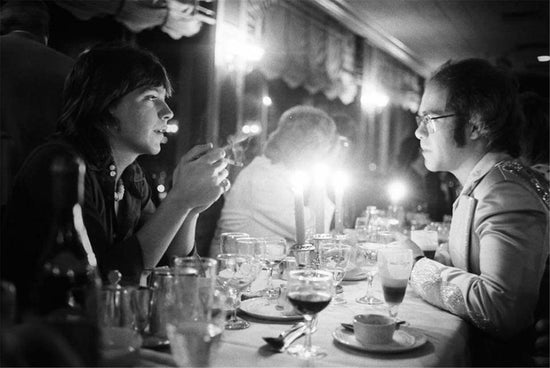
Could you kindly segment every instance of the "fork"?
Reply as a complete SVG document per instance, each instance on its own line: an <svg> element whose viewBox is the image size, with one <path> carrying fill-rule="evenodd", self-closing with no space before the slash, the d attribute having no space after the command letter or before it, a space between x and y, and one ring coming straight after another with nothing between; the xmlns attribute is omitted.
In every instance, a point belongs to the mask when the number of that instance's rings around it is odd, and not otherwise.
<svg viewBox="0 0 550 368"><path fill-rule="evenodd" d="M291 328L280 333L280 335L276 337L263 337L263 340L271 346L275 350L279 352L283 352L289 346L298 338L304 334L306 327L305 322L299 322L292 326Z"/></svg>

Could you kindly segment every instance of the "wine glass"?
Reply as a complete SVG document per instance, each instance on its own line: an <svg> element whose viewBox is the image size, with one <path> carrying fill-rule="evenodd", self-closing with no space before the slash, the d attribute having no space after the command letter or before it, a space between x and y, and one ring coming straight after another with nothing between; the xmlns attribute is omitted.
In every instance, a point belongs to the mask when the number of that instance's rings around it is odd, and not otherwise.
<svg viewBox="0 0 550 368"><path fill-rule="evenodd" d="M336 289L343 279L345 274L345 271L349 263L353 249L350 245L332 242L330 243L321 244L319 250L319 256L321 268L332 273L334 282L335 291L334 293L336 296L333 301L334 304L345 304L346 301L343 297L343 291L340 295L336 294Z"/></svg>
<svg viewBox="0 0 550 368"><path fill-rule="evenodd" d="M377 272L377 263L378 251L381 247L381 244L366 242L357 244L357 252L358 256L356 262L359 267L366 272L367 278L367 287L365 295L356 299L358 303L370 305L379 305L383 303L381 300L372 295L372 286L373 280Z"/></svg>
<svg viewBox="0 0 550 368"><path fill-rule="evenodd" d="M268 278L266 288L261 292L269 299L276 299L279 294L279 290L273 287L273 270L287 255L289 251L289 247L285 239L281 237L262 237L264 238L259 238L255 248L255 254L256 256L268 270Z"/></svg>
<svg viewBox="0 0 550 368"><path fill-rule="evenodd" d="M303 315L307 325L304 345L295 345L287 350L292 355L302 359L312 359L321 358L327 355L320 348L311 344L311 334L313 326L312 322L320 311L327 307L332 298L333 282L333 277L330 272L322 270L303 269L290 271L287 285L288 293L288 299L298 312Z"/></svg>
<svg viewBox="0 0 550 368"><path fill-rule="evenodd" d="M382 248L396 240L394 232L381 230L371 229L367 237L365 242L357 242L358 253L361 255L360 260L361 268L365 270L367 274L367 286L366 295L355 300L359 303L370 305L378 305L384 303L379 299L373 296L372 295L372 284L377 272L377 264L378 250Z"/></svg>
<svg viewBox="0 0 550 368"><path fill-rule="evenodd" d="M248 236L242 236L240 237L235 237L232 242L225 245L222 250L222 253L227 253L248 255L253 257L257 260L260 261L256 253L256 248L260 242L259 238L252 237ZM246 290L247 294L251 292L251 284L249 284Z"/></svg>
<svg viewBox="0 0 550 368"><path fill-rule="evenodd" d="M258 274L261 268L258 262L251 255L237 254L221 254L216 257L218 264L218 268L217 277L218 281L228 292L234 299L233 308L231 317L226 323L225 328L231 330L244 329L249 327L250 323L238 317L237 316L237 310L240 300L242 291L254 281Z"/></svg>
<svg viewBox="0 0 550 368"><path fill-rule="evenodd" d="M235 243L237 238L246 237L247 237L251 236L247 233L241 232L225 232L220 235L220 249L219 253L234 253L231 251L225 249L230 249Z"/></svg>
<svg viewBox="0 0 550 368"><path fill-rule="evenodd" d="M378 267L384 298L389 308L389 316L397 320L398 308L403 300L406 290L413 263L413 259L412 250L408 249L392 248L386 248L378 250Z"/></svg>

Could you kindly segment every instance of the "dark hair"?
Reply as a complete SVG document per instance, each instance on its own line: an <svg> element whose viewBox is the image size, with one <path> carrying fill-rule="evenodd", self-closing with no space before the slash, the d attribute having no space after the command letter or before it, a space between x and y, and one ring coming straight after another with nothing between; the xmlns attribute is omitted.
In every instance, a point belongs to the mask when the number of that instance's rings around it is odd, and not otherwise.
<svg viewBox="0 0 550 368"><path fill-rule="evenodd" d="M110 151L105 131L107 127L118 127L119 122L111 113L109 109L115 106L122 97L136 89L146 87L164 87L169 97L173 91L166 71L156 56L145 50L126 44L116 43L99 44L80 54L65 82L62 113L58 123L58 130L63 134L81 141L90 141L95 144L99 151Z"/></svg>
<svg viewBox="0 0 550 368"><path fill-rule="evenodd" d="M518 138L521 127L521 118L518 101L517 83L513 77L505 71L492 65L487 60L477 59L467 59L456 62L449 62L445 64L434 74L429 81L447 89L448 93L446 109L457 114L454 138L458 146L464 146L465 140L466 128L468 124L476 126L481 136L488 141L488 151L495 151L506 152L516 158L520 152Z"/></svg>
<svg viewBox="0 0 550 368"><path fill-rule="evenodd" d="M525 92L520 95L520 102L524 119L524 123L521 138L522 158L530 165L545 163L549 163L549 101L534 92Z"/></svg>
<svg viewBox="0 0 550 368"><path fill-rule="evenodd" d="M26 31L38 36L43 36L47 37L49 34L49 24L50 18L47 6L40 0L12 0L6 2L2 7L0 15L0 36L11 32L15 30L21 30Z"/></svg>

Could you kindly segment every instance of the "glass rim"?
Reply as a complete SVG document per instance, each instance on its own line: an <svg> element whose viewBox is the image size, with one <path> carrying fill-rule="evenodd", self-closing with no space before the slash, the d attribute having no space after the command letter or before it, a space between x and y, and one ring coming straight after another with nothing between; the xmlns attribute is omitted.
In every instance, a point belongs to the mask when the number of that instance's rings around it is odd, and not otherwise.
<svg viewBox="0 0 550 368"><path fill-rule="evenodd" d="M332 272L323 270L307 269L300 269L298 270L291 270L289 273L289 279L294 276L299 279L306 279L312 281L320 281L326 279L332 280L333 276Z"/></svg>

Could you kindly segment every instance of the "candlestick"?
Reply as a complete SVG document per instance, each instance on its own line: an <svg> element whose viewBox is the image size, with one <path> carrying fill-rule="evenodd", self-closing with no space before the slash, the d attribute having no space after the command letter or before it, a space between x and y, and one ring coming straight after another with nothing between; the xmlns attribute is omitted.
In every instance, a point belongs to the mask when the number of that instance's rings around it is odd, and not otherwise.
<svg viewBox="0 0 550 368"><path fill-rule="evenodd" d="M297 244L305 244L305 229L304 206L303 190L304 184L304 177L303 173L298 172L293 175L292 180L292 187L294 194L294 208L295 216L296 238Z"/></svg>
<svg viewBox="0 0 550 368"><path fill-rule="evenodd" d="M314 181L312 197L313 201L313 205L315 217L315 229L316 233L326 233L325 218L325 199L326 195L325 182L327 174L327 167L321 164L317 164L314 168Z"/></svg>
<svg viewBox="0 0 550 368"><path fill-rule="evenodd" d="M343 198L344 196L344 189L347 184L347 177L345 173L341 171L339 171L334 174L333 183L336 209L335 207L335 232L338 234L343 234L344 230L343 218L344 208Z"/></svg>

